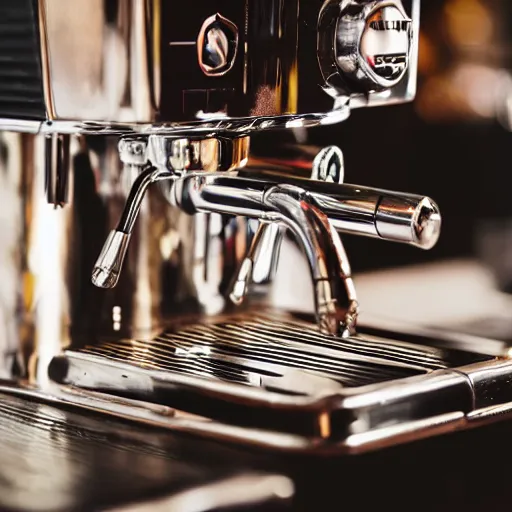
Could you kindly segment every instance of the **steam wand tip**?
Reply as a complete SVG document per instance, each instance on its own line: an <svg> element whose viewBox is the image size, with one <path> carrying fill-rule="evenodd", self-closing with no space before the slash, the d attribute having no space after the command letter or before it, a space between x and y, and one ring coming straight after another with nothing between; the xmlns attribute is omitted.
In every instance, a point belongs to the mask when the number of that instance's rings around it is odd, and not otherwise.
<svg viewBox="0 0 512 512"><path fill-rule="evenodd" d="M110 233L97 260L92 273L92 283L99 288L111 288L115 287L119 279L124 259L129 245L130 235L121 231L113 230Z"/></svg>
<svg viewBox="0 0 512 512"><path fill-rule="evenodd" d="M248 255L243 261L240 267L240 269L236 277L233 285L232 290L229 296L231 301L238 306L242 304L247 294L247 291L251 280L253 268L253 263L252 259Z"/></svg>

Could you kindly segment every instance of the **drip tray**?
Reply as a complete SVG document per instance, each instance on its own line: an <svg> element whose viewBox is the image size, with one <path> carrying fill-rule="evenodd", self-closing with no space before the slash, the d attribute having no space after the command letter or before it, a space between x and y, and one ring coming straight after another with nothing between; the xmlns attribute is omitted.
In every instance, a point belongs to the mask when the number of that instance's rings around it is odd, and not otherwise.
<svg viewBox="0 0 512 512"><path fill-rule="evenodd" d="M336 338L319 334L309 318L285 314L234 315L203 323L191 324L168 330L148 341L109 341L66 352L51 363L50 378L57 383L168 406L208 422L236 430L237 436L261 439L253 433L272 433L285 436L282 445L291 446L294 439L302 447L342 448L351 451L385 445L383 439L403 437L405 432L424 432L448 428L465 421L468 414L480 408L512 400L512 364L508 360L426 344L421 345L365 334L347 338Z"/></svg>

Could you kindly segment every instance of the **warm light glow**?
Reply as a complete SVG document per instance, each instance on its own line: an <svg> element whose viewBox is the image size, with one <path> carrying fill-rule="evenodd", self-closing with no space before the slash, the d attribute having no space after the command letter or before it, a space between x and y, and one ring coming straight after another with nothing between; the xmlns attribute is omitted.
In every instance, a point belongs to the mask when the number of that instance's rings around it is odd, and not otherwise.
<svg viewBox="0 0 512 512"><path fill-rule="evenodd" d="M435 46L430 38L424 34L420 32L419 41L418 70L420 74L431 74L438 66L438 57Z"/></svg>
<svg viewBox="0 0 512 512"><path fill-rule="evenodd" d="M117 306L113 307L112 315L112 319L114 323L121 322L121 307Z"/></svg>
<svg viewBox="0 0 512 512"><path fill-rule="evenodd" d="M489 12L480 0L453 0L445 6L447 32L453 43L464 46L471 45L471 46L489 43L493 35L494 25Z"/></svg>

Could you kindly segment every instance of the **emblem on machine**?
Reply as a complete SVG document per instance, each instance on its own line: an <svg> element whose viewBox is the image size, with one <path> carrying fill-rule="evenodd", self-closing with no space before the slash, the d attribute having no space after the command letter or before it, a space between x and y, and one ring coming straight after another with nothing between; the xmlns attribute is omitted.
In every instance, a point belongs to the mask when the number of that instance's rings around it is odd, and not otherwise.
<svg viewBox="0 0 512 512"><path fill-rule="evenodd" d="M407 19L399 9L393 6L387 6L379 9L369 17L366 28L361 39L361 45L360 52L374 73L386 80L393 81L399 80L404 74L408 68L411 24L411 20Z"/></svg>
<svg viewBox="0 0 512 512"><path fill-rule="evenodd" d="M235 61L238 47L238 30L236 25L226 18L217 13L209 18L204 22L199 34L197 43L198 59L201 70L208 76L221 76L230 71Z"/></svg>
<svg viewBox="0 0 512 512"><path fill-rule="evenodd" d="M400 2L362 2L331 0L325 3L320 14L318 29L318 58L328 91L334 91L334 95L349 95L353 93L363 93L378 92L395 87L408 71L413 34L412 23Z"/></svg>

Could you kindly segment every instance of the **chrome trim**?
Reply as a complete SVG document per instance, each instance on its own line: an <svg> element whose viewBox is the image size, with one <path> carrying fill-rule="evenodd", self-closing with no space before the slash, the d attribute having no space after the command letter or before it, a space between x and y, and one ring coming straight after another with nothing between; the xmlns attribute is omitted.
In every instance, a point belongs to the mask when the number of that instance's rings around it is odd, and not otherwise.
<svg viewBox="0 0 512 512"><path fill-rule="evenodd" d="M417 440L461 430L469 427L468 422L476 422L477 415L465 415L461 412L448 413L381 428L374 431L360 434L355 433L340 441L332 442L321 437L311 438L259 429L243 428L214 421L174 410L172 415L159 412L154 405L114 398L112 395L85 391L77 393L71 388L64 386L56 387L50 392L42 392L36 388L28 388L22 384L3 382L0 385L0 392L40 401L51 405L72 407L120 418L145 425L150 428L166 429L231 443L259 447L279 452L298 453L313 453L329 455L341 455L360 454Z"/></svg>
<svg viewBox="0 0 512 512"><path fill-rule="evenodd" d="M439 238L441 230L441 216L437 205L429 198L423 198L416 204L407 204L402 198L390 197L383 197L376 210L375 217L375 223L376 229L381 238L389 240L400 241L411 244L425 250L430 250L435 246ZM413 221L410 216L413 207Z"/></svg>
<svg viewBox="0 0 512 512"><path fill-rule="evenodd" d="M185 173L204 171L208 172L229 171L244 167L249 157L250 137L243 135L224 136L207 134L198 135L190 134L175 135L155 134L151 135L147 138L146 161L150 162L163 171L167 170L174 176L179 176ZM143 144L141 135L137 140L138 144ZM125 158L125 154L121 153L121 159Z"/></svg>
<svg viewBox="0 0 512 512"><path fill-rule="evenodd" d="M262 383L247 386L222 381L222 376L199 377L182 373L157 370L137 362L128 362L130 358L119 352L120 360L113 345L107 345L105 349L111 348L108 359L96 356L94 349L83 352L70 351L62 358L60 371L53 372L58 382L75 385L88 389L109 387L109 383L119 382L110 392L136 393L144 381L142 396L163 396L170 390L186 389L194 394L194 408L205 398L242 407L255 407L263 414L273 414L278 410L288 415L301 411L303 423L308 424L308 417L316 429L309 434L298 433L271 422L266 428L246 425L246 432L236 442L260 444L269 448L330 453L361 453L400 443L469 428L511 416L512 390L507 382L512 370L512 361L505 359L492 360L444 369L440 368L422 375L355 387L336 386L335 377L331 383L322 380L321 372L312 372L316 379L309 382L310 373L300 361L282 368L274 362L258 363L261 354L254 361L247 350L247 357L237 359L239 365L246 364L255 371L279 373L284 379L262 377ZM268 433L280 435L291 443L280 447L269 443ZM312 341L307 350L311 357L320 357L319 348ZM273 349L280 347L280 336L285 336L285 331L276 332ZM203 356L196 350L198 365L203 357L217 359L216 351ZM365 336L347 339L346 343L365 343ZM292 342L282 348L288 357L292 357ZM199 333L209 327L191 326L191 333ZM293 339L302 328L298 323L288 339ZM215 410L210 408L210 422L217 422ZM392 348L391 341L381 339L382 347ZM218 343L225 343L220 333L228 327L219 328ZM396 344L396 350L407 350L407 345ZM184 350L187 343L184 338L177 346ZM162 350L161 342L155 339L156 349ZM334 363L336 351L334 343L331 350ZM294 388L298 395L290 397L289 392ZM268 325L277 327L278 323L269 321ZM301 447L296 443L300 438L304 443ZM366 343L378 342L370 337ZM243 353L243 336L240 340Z"/></svg>
<svg viewBox="0 0 512 512"><path fill-rule="evenodd" d="M95 286L102 288L112 288L117 285L120 275L122 267L128 248L131 235L118 230L114 230L109 234L92 272L92 281Z"/></svg>
<svg viewBox="0 0 512 512"><path fill-rule="evenodd" d="M263 219L270 210L263 200L263 196L270 187L277 185L293 186L306 191L309 201L327 216L335 229L343 233L353 234L409 244L424 249L429 249L437 243L440 233L441 219L437 205L428 197L369 188L356 185L325 183L312 180L297 179L268 173L263 169L259 173L252 167L249 171L240 170L237 176L228 176L221 174L209 174L186 177L175 182L171 202L181 204L179 197L186 193L191 192L189 206L198 211L205 209L210 210L213 203L226 214L245 215ZM272 221L272 215L268 216L267 220Z"/></svg>
<svg viewBox="0 0 512 512"><path fill-rule="evenodd" d="M339 108L327 113L315 113L299 115L286 115L267 117L256 117L232 118L225 116L186 123L168 123L162 124L140 123L120 123L84 120L76 120L30 121L5 118L0 118L0 129L7 131L54 134L115 135L119 136L128 135L177 135L181 134L190 135L201 135L215 133L223 133L244 135L263 130L309 127L337 124L348 119L350 112L346 105L341 105Z"/></svg>

